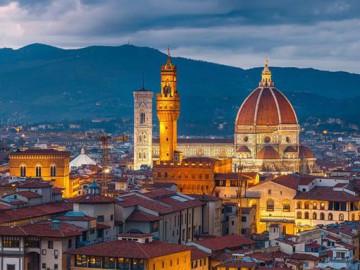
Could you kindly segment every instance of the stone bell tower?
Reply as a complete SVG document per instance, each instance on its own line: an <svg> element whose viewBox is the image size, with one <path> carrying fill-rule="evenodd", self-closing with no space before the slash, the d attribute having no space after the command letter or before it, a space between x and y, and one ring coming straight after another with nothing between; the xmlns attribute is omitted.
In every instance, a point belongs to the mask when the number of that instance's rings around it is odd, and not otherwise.
<svg viewBox="0 0 360 270"><path fill-rule="evenodd" d="M177 149L177 120L179 116L180 112L180 97L177 91L177 73L176 66L171 63L171 58L168 50L168 57L167 61L165 65L161 67L161 92L156 95L157 100L156 101L157 117L158 115L160 131L159 129L160 139L160 161L174 161L174 153Z"/></svg>
<svg viewBox="0 0 360 270"><path fill-rule="evenodd" d="M134 169L139 170L141 165L146 165L152 167L152 106L153 92L148 90L143 87L143 88L139 90L135 90L133 93L134 99Z"/></svg>

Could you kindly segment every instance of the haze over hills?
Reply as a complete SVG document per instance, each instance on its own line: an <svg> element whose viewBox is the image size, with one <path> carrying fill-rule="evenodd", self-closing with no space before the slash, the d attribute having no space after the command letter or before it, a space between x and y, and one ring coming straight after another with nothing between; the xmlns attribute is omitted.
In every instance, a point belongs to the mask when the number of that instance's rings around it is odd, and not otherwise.
<svg viewBox="0 0 360 270"><path fill-rule="evenodd" d="M33 44L17 50L7 49L0 49L0 110L2 122L9 120L15 122L57 121L63 119L75 120L96 117L133 117L133 90L142 88L142 78L144 73L145 88L158 92L160 83L160 66L165 63L167 56L155 49L125 45L117 47L98 46L71 50L65 50L41 44ZM179 121L179 134L217 134L228 135L233 134L233 127L237 111L246 96L257 86L261 76L262 67L247 70L206 62L174 57L172 62L178 66L178 87L181 97L181 115ZM360 75L343 72L332 72L309 69L271 67L271 58L270 65L276 87L285 93L294 106L301 122L309 116L330 117L340 117L355 123L360 123L360 88ZM225 123L222 131L217 128Z"/></svg>

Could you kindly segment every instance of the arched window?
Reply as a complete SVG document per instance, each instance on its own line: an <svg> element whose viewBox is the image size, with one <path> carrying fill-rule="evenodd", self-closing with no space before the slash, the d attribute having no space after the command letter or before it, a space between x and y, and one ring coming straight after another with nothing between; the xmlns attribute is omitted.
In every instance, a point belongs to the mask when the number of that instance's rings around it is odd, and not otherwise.
<svg viewBox="0 0 360 270"><path fill-rule="evenodd" d="M304 219L309 219L309 212L305 212L304 217Z"/></svg>
<svg viewBox="0 0 360 270"><path fill-rule="evenodd" d="M325 203L323 202L320 203L320 208L321 210L325 210Z"/></svg>
<svg viewBox="0 0 360 270"><path fill-rule="evenodd" d="M266 210L269 212L273 212L274 210L274 201L272 199L268 199L266 203Z"/></svg>
<svg viewBox="0 0 360 270"><path fill-rule="evenodd" d="M36 168L36 177L41 177L42 175L42 167L39 165L37 165Z"/></svg>
<svg viewBox="0 0 360 270"><path fill-rule="evenodd" d="M304 204L304 208L307 209L309 209L309 205L310 205L308 201L307 200Z"/></svg>
<svg viewBox="0 0 360 270"><path fill-rule="evenodd" d="M354 220L355 222L355 214L352 214L351 218L353 222Z"/></svg>
<svg viewBox="0 0 360 270"><path fill-rule="evenodd" d="M26 177L26 166L25 165L21 165L20 168L20 177Z"/></svg>
<svg viewBox="0 0 360 270"><path fill-rule="evenodd" d="M313 220L316 220L317 218L317 213L315 211L313 214Z"/></svg>
<svg viewBox="0 0 360 270"><path fill-rule="evenodd" d="M302 204L301 201L298 201L297 204L297 209L301 209L302 208Z"/></svg>
<svg viewBox="0 0 360 270"><path fill-rule="evenodd" d="M344 221L344 214L339 214L339 221Z"/></svg>
<svg viewBox="0 0 360 270"><path fill-rule="evenodd" d="M283 203L283 212L290 212L290 202L288 200L284 200Z"/></svg>
<svg viewBox="0 0 360 270"><path fill-rule="evenodd" d="M143 155L143 159L146 159L146 152L144 152Z"/></svg>
<svg viewBox="0 0 360 270"><path fill-rule="evenodd" d="M51 165L50 168L50 175L51 177L55 177L56 175L56 166L55 165Z"/></svg>
<svg viewBox="0 0 360 270"><path fill-rule="evenodd" d="M325 220L325 215L322 211L322 213L320 213L320 220Z"/></svg>
<svg viewBox="0 0 360 270"><path fill-rule="evenodd" d="M334 214L330 213L328 215L328 220L333 220L333 215Z"/></svg>
<svg viewBox="0 0 360 270"><path fill-rule="evenodd" d="M317 202L314 202L313 205L313 209L317 209Z"/></svg>
<svg viewBox="0 0 360 270"><path fill-rule="evenodd" d="M143 158L142 157L142 153L140 151L138 154L139 159Z"/></svg>
<svg viewBox="0 0 360 270"><path fill-rule="evenodd" d="M146 135L144 133L143 137L143 141L146 142Z"/></svg>
<svg viewBox="0 0 360 270"><path fill-rule="evenodd" d="M297 212L297 219L302 219L302 212Z"/></svg>
<svg viewBox="0 0 360 270"><path fill-rule="evenodd" d="M141 142L142 142L142 136L140 134L138 137L138 141Z"/></svg>

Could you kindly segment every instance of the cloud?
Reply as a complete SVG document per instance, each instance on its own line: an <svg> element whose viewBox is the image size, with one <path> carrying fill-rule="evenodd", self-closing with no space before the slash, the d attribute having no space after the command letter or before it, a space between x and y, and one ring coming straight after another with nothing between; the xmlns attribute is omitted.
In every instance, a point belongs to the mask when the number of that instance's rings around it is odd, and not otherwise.
<svg viewBox="0 0 360 270"><path fill-rule="evenodd" d="M264 58L273 59L273 65L308 67L335 70L343 70L360 73L360 67L355 60L359 59L360 39L357 32L360 27L360 2L354 0L316 1L310 0L294 1L282 0L272 1L254 0L250 1L224 0L205 1L201 0L82 0L28 0L22 1L0 0L0 46L17 48L35 42L39 42L66 48L80 47L92 45L119 45L129 42L133 44L158 48L165 51L168 45L172 46L174 55L245 67L261 66Z"/></svg>

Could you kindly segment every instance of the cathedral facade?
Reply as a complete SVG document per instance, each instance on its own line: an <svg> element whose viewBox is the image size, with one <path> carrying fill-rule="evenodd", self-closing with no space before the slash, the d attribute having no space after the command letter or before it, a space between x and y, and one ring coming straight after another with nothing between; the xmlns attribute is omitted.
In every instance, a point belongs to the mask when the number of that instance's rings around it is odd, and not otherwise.
<svg viewBox="0 0 360 270"><path fill-rule="evenodd" d="M248 96L240 107L235 120L234 140L220 139L177 139L177 122L180 112L180 97L177 89L176 66L172 64L169 53L167 63L161 68L161 89L156 101L157 113L160 125L160 138L152 140L152 150L147 154L152 156L154 161L179 162L176 158L180 153L184 158L193 157L207 157L219 159L232 158L233 168L240 168L244 172L250 172L284 174L297 172L306 174L313 173L317 170L315 157L310 150L300 144L299 140L300 126L294 108L284 94L275 88L267 60L261 75L261 80L258 87Z"/></svg>

